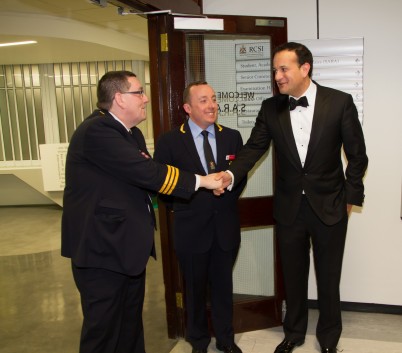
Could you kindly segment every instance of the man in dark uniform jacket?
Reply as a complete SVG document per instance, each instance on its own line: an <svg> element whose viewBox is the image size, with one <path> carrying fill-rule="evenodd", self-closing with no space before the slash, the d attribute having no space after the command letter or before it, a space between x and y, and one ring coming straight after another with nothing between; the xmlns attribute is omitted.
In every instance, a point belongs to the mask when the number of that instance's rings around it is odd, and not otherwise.
<svg viewBox="0 0 402 353"><path fill-rule="evenodd" d="M235 344L232 321L233 299L232 271L237 255L240 243L240 228L237 205L237 201L246 183L244 177L233 191L220 197L215 196L211 190L199 190L189 201L175 197L173 202L174 218L174 246L180 266L184 276L187 320L186 337L193 347L193 353L206 352L211 339L208 327L206 307L207 303L207 289L209 284L213 328L215 332L218 349L228 353L241 353L240 348ZM214 90L205 82L194 82L185 89L183 96L185 110L189 118L181 127L162 135L156 146L154 157L156 161L173 165L181 169L191 171L198 174L207 174L210 167L215 171L226 170L242 146L242 138L238 131L217 124L218 107ZM204 150L204 133L210 146L213 155L208 156L208 152Z"/></svg>
<svg viewBox="0 0 402 353"><path fill-rule="evenodd" d="M74 279L80 293L84 319L81 334L80 353L145 353L142 317L142 310L145 286L145 269L149 256L155 254L153 237L155 222L152 205L148 190L188 198L200 187L212 187L217 182L210 176L206 177L180 171L175 167L156 163L149 157L143 135L136 125L147 118L145 108L148 101L140 82L133 73L125 71L107 72L98 83L98 110L94 111L76 130L71 138L66 161L66 178L62 222L62 255L71 259Z"/></svg>
<svg viewBox="0 0 402 353"><path fill-rule="evenodd" d="M235 161L229 168L230 173L224 173L225 185L242 178L274 141L278 174L275 180L274 215L277 223L276 234L279 246L286 294L287 311L284 322L285 340L276 348L275 353L290 353L296 347L304 343L308 316L308 282L310 254L310 241L312 244L318 291L319 315L316 334L323 353L335 353L342 329L339 287L348 219L353 204L361 207L364 197L363 179L368 163L364 138L356 107L350 94L318 85L311 80L313 61L312 54L304 45L290 42L276 48L273 54L273 70L280 94L264 101L249 139ZM347 165L344 172L342 160L342 147L347 159Z"/></svg>

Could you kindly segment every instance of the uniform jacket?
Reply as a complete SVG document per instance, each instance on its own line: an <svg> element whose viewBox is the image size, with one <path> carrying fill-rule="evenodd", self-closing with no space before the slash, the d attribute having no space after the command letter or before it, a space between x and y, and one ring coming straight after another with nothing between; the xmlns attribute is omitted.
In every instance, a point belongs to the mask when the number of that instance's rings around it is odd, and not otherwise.
<svg viewBox="0 0 402 353"><path fill-rule="evenodd" d="M220 247L224 250L231 250L240 245L240 231L237 201L246 183L246 179L242 178L237 187L231 192L226 192L220 196L214 196L211 190L201 189L193 195L190 199L186 200L176 197L167 201L172 202L174 213L174 244L176 251L199 253L209 251L216 233ZM155 160L173 165L181 169L193 172L202 175L206 174L201 163L190 129L187 122L180 127L162 135L157 144L154 156ZM239 131L215 124L215 131L217 150L216 172L226 170L242 146L242 139Z"/></svg>
<svg viewBox="0 0 402 353"><path fill-rule="evenodd" d="M277 95L264 101L249 139L236 160L229 168L235 176L235 183L245 175L268 148L273 140L277 161L277 173L275 181L274 210L274 216L277 221L286 225L292 224L299 210L303 189L310 204L318 216L325 224L330 225L337 223L346 215L346 204L362 205L364 194L363 178L368 162L363 134L357 111L351 95L329 88L318 85L310 139L305 163L303 168L299 157L292 129L288 104L289 95ZM342 146L348 161L345 172L342 163Z"/></svg>
<svg viewBox="0 0 402 353"><path fill-rule="evenodd" d="M154 220L148 191L157 191L186 198L190 197L195 188L195 178L194 174L179 171L171 166L161 165L141 155L140 150L147 152L144 137L138 128L132 128L132 134L106 111L97 110L75 130L70 142L66 162L66 184L64 194L62 224L62 255L71 258L76 266L83 267L102 268L130 275L137 275L144 270L149 257L154 251Z"/></svg>

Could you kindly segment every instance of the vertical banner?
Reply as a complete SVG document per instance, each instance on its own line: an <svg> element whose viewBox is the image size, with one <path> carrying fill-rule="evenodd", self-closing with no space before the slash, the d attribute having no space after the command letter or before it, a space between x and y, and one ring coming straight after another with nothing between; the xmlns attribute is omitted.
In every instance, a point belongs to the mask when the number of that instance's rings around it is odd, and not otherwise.
<svg viewBox="0 0 402 353"><path fill-rule="evenodd" d="M317 83L343 91L352 95L359 114L359 120L363 125L363 60L364 52L363 47L364 43L363 38L349 38L345 39L329 39L301 40L299 42L305 45L311 50L314 59L313 64L313 78Z"/></svg>

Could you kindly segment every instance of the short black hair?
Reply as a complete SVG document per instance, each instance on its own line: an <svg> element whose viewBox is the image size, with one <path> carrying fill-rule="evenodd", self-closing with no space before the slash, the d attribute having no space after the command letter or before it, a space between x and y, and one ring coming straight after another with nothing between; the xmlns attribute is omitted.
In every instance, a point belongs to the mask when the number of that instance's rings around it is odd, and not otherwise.
<svg viewBox="0 0 402 353"><path fill-rule="evenodd" d="M300 66L304 64L305 63L309 63L310 65L310 69L308 74L310 78L312 77L313 67L313 57L311 51L304 45L300 43L294 42L288 42L278 46L273 50L272 57L273 57L278 53L282 51L294 51L298 59L298 62Z"/></svg>
<svg viewBox="0 0 402 353"><path fill-rule="evenodd" d="M207 85L209 84L205 81L195 81L186 86L185 90L184 88L183 97L183 103L189 103L190 97L190 89L194 86Z"/></svg>
<svg viewBox="0 0 402 353"><path fill-rule="evenodd" d="M128 80L129 77L137 77L133 72L122 70L124 71L110 71L104 74L99 81L97 89L97 108L102 109L108 110L111 108L114 98L115 94L118 92L124 92L130 89L130 84Z"/></svg>

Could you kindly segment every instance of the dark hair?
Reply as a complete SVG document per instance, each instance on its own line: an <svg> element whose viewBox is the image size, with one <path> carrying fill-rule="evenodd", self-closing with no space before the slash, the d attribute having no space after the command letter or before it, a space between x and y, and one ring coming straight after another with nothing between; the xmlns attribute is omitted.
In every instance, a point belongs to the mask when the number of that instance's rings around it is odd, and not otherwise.
<svg viewBox="0 0 402 353"><path fill-rule="evenodd" d="M183 96L183 103L189 103L190 97L190 89L194 86L207 85L209 84L205 81L195 81L191 83L184 89Z"/></svg>
<svg viewBox="0 0 402 353"><path fill-rule="evenodd" d="M280 45L273 50L272 57L274 57L278 52L285 51L294 51L298 59L298 62L300 66L304 64L305 63L309 63L310 65L309 75L310 79L312 77L313 67L313 57L311 51L304 45L300 43L293 42L289 42Z"/></svg>
<svg viewBox="0 0 402 353"><path fill-rule="evenodd" d="M128 71L110 71L105 73L99 81L97 89L97 100L98 98L97 107L100 109L110 110L114 99L115 94L118 92L124 92L130 89L130 84L128 80L129 77L136 77L135 73Z"/></svg>

